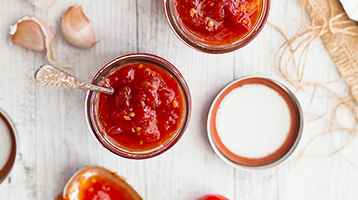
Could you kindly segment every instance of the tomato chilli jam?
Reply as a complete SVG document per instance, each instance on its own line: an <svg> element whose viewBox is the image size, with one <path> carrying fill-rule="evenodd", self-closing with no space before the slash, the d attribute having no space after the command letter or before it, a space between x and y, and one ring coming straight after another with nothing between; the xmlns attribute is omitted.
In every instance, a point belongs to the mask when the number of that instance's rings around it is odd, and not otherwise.
<svg viewBox="0 0 358 200"><path fill-rule="evenodd" d="M261 31L266 23L269 14L270 4L271 0L163 0L166 17L170 27L179 39L188 46L196 50L207 53L215 54L231 52L243 47L251 42Z"/></svg>
<svg viewBox="0 0 358 200"><path fill-rule="evenodd" d="M62 194L56 200L142 200L139 194L126 182L125 178L121 177L114 172L112 172L105 168L96 166L88 166L75 173L66 185Z"/></svg>
<svg viewBox="0 0 358 200"><path fill-rule="evenodd" d="M85 184L81 187L83 187L79 192L79 199L84 200L112 200L118 199L128 200L132 200L136 199L132 196L130 192L123 188L117 183L111 179L108 178L100 175L96 175L98 176L92 176L86 180Z"/></svg>
<svg viewBox="0 0 358 200"><path fill-rule="evenodd" d="M97 106L98 111L97 116L100 128L111 140L120 146L130 151L143 151L152 149L157 147L169 140L178 129L183 119L184 100L182 91L173 76L160 67L147 63L132 63L114 69L103 78L99 85L105 87L112 87L116 91L111 95L101 93L98 97Z"/></svg>
<svg viewBox="0 0 358 200"><path fill-rule="evenodd" d="M198 40L206 44L215 45L222 45L231 44L239 40L249 32L256 23L260 15L262 4L262 0L174 0L175 7L178 15L178 19L193 36Z"/></svg>

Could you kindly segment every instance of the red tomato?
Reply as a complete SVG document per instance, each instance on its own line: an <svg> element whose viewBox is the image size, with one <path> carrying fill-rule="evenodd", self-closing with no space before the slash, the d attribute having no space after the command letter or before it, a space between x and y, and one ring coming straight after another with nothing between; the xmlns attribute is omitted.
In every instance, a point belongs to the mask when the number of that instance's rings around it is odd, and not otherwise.
<svg viewBox="0 0 358 200"><path fill-rule="evenodd" d="M223 196L217 194L214 194L210 195L206 195L197 199L198 200L229 200L229 199Z"/></svg>

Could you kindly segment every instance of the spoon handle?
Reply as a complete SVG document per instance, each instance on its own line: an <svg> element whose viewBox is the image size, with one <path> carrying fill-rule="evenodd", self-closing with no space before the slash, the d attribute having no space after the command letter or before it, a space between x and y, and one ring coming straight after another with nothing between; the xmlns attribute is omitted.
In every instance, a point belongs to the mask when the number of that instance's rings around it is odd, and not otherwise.
<svg viewBox="0 0 358 200"><path fill-rule="evenodd" d="M35 79L42 84L54 86L71 88L88 90L109 94L113 94L115 89L111 88L106 88L91 84L83 81L57 68L51 65L47 64L42 66L36 71L35 75Z"/></svg>

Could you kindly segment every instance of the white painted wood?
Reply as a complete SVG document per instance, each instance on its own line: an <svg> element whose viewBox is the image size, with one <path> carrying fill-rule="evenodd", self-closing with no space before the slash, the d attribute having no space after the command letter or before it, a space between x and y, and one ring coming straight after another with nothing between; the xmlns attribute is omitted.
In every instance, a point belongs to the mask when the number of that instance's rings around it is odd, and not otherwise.
<svg viewBox="0 0 358 200"><path fill-rule="evenodd" d="M0 81L0 108L6 111L15 123L20 140L20 153L10 177L0 185L0 200L45 200L54 199L62 190L68 179L80 168L89 165L98 165L106 167L125 177L130 184L147 200L169 199L174 200L192 200L209 193L220 193L231 200L323 199L358 199L358 171L338 155L327 158L307 158L300 161L295 167L291 164L283 165L276 175L269 179L276 169L259 172L246 172L233 169L218 158L210 147L206 131L206 117L212 101L216 95L226 84L239 77L250 75L259 75L273 78L287 84L283 79L278 76L273 66L273 57L275 52L284 41L283 37L268 24L261 33L251 44L235 52L222 55L209 55L192 50L177 39L168 26L163 11L161 0L105 0L101 1L65 0L58 1L49 11L43 11L32 6L29 1L21 0L6 1L0 0L0 67L2 74ZM74 67L78 77L90 81L95 72L103 65L112 59L121 55L138 52L152 53L167 59L181 71L190 86L193 102L192 118L186 133L177 145L163 155L149 160L135 161L117 157L98 145L87 129L84 116L84 91L58 88L37 84L33 78L34 71L41 65L47 63L44 52L35 52L15 45L10 47L9 26L25 14L35 15L44 19L57 35L53 45L54 56L58 61ZM61 17L69 6L82 4L85 13L93 23L99 43L91 49L80 49L69 44L61 34L59 23ZM324 81L333 80L339 77L333 63L321 41L317 39L311 47L312 56L308 57L306 78L310 80ZM301 19L301 7L298 0L272 0L270 21L280 27L291 37L299 26L292 19ZM322 113L335 101L309 96L300 92L296 94L306 112ZM330 128L324 121L316 123L306 123L301 142L292 157L296 157L312 137ZM333 148L330 136L325 136L316 141L307 151L311 153L329 153ZM345 153L356 163L357 140ZM342 93L347 93L347 88L343 82L332 87ZM338 136L338 140L347 140L347 136ZM349 121L349 116L344 116L345 121Z"/></svg>

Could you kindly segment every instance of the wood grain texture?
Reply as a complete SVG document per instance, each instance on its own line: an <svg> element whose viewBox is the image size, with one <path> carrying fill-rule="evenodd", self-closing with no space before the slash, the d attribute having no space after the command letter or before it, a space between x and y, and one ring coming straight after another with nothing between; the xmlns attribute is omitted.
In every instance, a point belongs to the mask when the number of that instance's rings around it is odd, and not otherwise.
<svg viewBox="0 0 358 200"><path fill-rule="evenodd" d="M95 165L103 166L120 174L147 200L192 200L209 193L220 193L232 200L337 199L358 199L358 171L338 155L326 158L304 158L296 165L289 163L285 165L272 177L277 168L258 172L248 172L234 169L223 162L216 156L207 139L206 126L207 113L214 98L225 85L242 76L257 75L273 78L287 84L274 70L273 57L276 51L285 40L273 27L267 25L256 39L246 47L235 52L222 55L210 55L198 52L188 47L179 40L170 29L166 21L161 0L79 0L75 1L65 0L58 1L55 6L48 11L43 11L32 6L28 1L22 0L10 1L0 0L0 57L2 61L0 65L3 75L0 81L0 108L6 111L13 120L18 131L20 145L19 154L15 167L7 180L0 185L0 200L52 200L59 194L72 174L84 166ZM53 47L55 60L76 68L76 75L83 80L90 81L97 70L113 58L126 54L139 52L155 54L168 60L178 68L187 80L192 94L192 115L190 125L179 143L163 155L148 160L136 161L121 158L102 148L93 138L87 128L84 115L84 105L85 91L66 89L40 85L34 81L33 74L40 65L47 63L44 52L35 52L15 45L10 47L9 26L25 14L35 15L45 20L51 27L56 35ZM93 23L99 43L90 49L83 49L72 46L62 35L59 24L61 17L69 6L82 4L84 12ZM313 56L308 57L309 66L305 76L308 80L327 81L339 78L337 71L321 41L317 40L313 44L311 50ZM301 7L298 0L277 0L272 2L270 21L281 28L289 36L293 36L298 26L292 18L301 19ZM323 113L334 101L307 95L299 91L297 95L305 112ZM301 142L292 157L297 157L311 138L330 128L326 122L306 123ZM334 150L330 136L324 136L315 142L307 151L314 153L325 153ZM343 94L349 91L343 82L332 86ZM346 153L354 161L358 162L352 152L357 151L357 142L353 142L353 147ZM345 142L350 137L337 135L338 140ZM316 94L326 94L318 90Z"/></svg>

